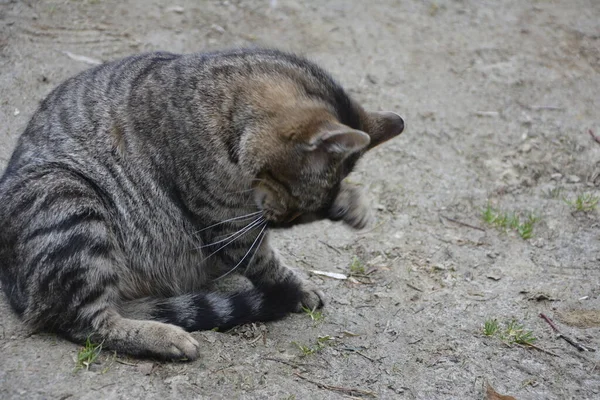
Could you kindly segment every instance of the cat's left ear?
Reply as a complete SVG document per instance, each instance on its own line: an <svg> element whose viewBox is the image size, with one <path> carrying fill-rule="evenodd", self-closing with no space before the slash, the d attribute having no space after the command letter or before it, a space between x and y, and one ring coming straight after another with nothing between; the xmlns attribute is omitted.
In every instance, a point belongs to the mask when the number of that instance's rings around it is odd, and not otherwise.
<svg viewBox="0 0 600 400"><path fill-rule="evenodd" d="M397 114L393 112L368 112L365 123L366 130L370 138L370 143L368 147L369 150L384 142L389 140L398 135L404 130L404 120Z"/></svg>

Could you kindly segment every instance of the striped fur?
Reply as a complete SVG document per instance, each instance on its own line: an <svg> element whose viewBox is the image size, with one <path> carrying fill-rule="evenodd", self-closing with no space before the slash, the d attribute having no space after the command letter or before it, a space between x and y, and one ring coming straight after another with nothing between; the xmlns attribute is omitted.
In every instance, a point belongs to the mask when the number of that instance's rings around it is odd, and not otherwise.
<svg viewBox="0 0 600 400"><path fill-rule="evenodd" d="M199 345L186 331L231 327L248 322L276 320L303 307L322 307L324 294L286 267L269 244L268 230L329 218L361 229L368 220L368 209L359 192L342 181L365 151L401 133L404 121L394 113L367 113L357 104L319 67L295 55L260 49L188 55L155 53L133 56L88 70L58 86L42 103L19 140L0 183L0 281L13 309L34 329L55 331L77 342L89 337L104 341L106 347L134 355L196 359ZM208 291L207 283L231 273L244 274L255 288L232 295Z"/></svg>

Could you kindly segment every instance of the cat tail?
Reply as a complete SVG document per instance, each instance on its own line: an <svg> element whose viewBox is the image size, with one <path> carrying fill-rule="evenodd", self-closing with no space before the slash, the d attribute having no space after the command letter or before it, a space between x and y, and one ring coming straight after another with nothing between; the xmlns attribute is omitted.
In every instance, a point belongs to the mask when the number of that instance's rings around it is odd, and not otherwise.
<svg viewBox="0 0 600 400"><path fill-rule="evenodd" d="M217 292L196 292L168 298L146 298L133 300L122 304L122 314L127 317L135 319L147 319L176 325L189 332L215 329L224 330L246 323L262 321L263 322L281 319L292 312L299 311L302 294L300 286L295 284L279 284L270 286L263 286L232 294L228 294Z"/></svg>

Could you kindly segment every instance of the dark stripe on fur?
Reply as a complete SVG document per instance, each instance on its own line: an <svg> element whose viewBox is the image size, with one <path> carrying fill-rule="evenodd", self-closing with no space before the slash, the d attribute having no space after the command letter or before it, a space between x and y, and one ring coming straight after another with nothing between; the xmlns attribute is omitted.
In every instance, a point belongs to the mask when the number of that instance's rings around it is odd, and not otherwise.
<svg viewBox="0 0 600 400"><path fill-rule="evenodd" d="M189 331L210 330L216 328L223 330L247 323L260 321L265 322L281 319L291 312L295 311L301 299L302 291L297 283L287 283L261 287L231 295L213 295L212 299L227 305L229 310L228 315L220 315L218 310L203 292L166 299L156 306L152 314L152 318L158 321L175 324ZM184 305L193 308L194 314L190 308L180 309ZM190 318L193 313L194 317Z"/></svg>
<svg viewBox="0 0 600 400"><path fill-rule="evenodd" d="M74 213L66 218L55 223L49 226L37 228L32 231L25 237L24 241L27 242L38 237L53 234L66 232L76 227L85 223L96 222L100 222L104 220L103 215L95 209L84 209Z"/></svg>

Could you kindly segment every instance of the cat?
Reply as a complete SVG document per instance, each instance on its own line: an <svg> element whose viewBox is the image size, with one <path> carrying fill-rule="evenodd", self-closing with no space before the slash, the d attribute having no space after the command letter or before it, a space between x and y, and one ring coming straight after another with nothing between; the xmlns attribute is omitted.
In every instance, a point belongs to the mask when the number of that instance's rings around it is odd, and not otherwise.
<svg viewBox="0 0 600 400"><path fill-rule="evenodd" d="M182 55L160 52L140 54L98 66L65 81L43 100L21 136L0 181L0 282L12 307L32 329L56 332L74 342L102 341L104 347L135 356L195 360L199 355L199 344L188 332L217 328L224 329L248 322L277 320L304 307L317 308L324 305L324 293L284 265L276 251L269 244L269 231L325 219L340 221L359 230L369 221L369 209L360 192L344 180L364 152L402 133L405 121L393 112L366 112L321 68L302 57L273 49L245 49ZM232 273L244 275L253 285L250 289L228 294L207 290L205 285Z"/></svg>

